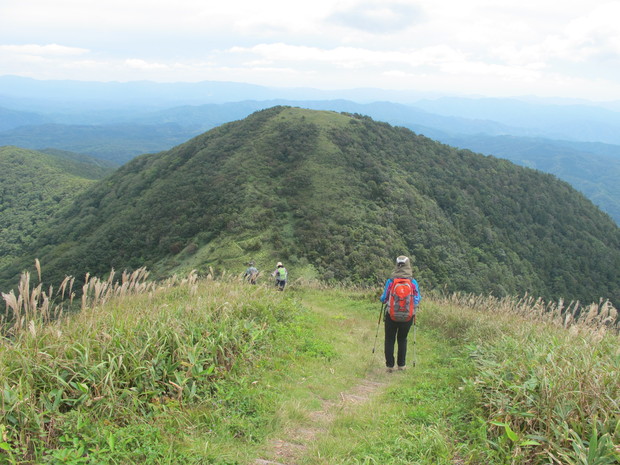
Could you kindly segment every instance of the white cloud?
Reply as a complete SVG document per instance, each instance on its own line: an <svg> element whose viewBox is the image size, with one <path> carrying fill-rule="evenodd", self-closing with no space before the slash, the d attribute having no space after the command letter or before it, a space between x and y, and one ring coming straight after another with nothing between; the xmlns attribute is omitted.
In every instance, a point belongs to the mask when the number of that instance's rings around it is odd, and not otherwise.
<svg viewBox="0 0 620 465"><path fill-rule="evenodd" d="M0 45L0 52L6 52L18 55L50 56L72 56L81 55L89 52L89 50L83 48L63 46L56 44L39 45L37 44L26 44L24 45Z"/></svg>
<svg viewBox="0 0 620 465"><path fill-rule="evenodd" d="M415 49L392 51L378 51L352 47L342 47L326 50L313 47L295 46L280 43L278 44L261 44L248 48L235 47L229 52L245 56L244 65L250 67L256 64L269 64L275 67L279 63L287 66L292 65L306 69L318 69L335 68L367 71L378 70L383 73L386 68L391 69L390 75L398 75L397 68L401 69L403 74L418 73L440 72L455 76L468 75L474 76L481 75L533 80L539 77L541 65L527 67L485 63L471 58L463 52L444 45Z"/></svg>
<svg viewBox="0 0 620 465"><path fill-rule="evenodd" d="M620 58L620 31L618 28L618 18L620 18L620 2L606 3L592 11L589 15L575 19L567 27L563 38L570 48L569 48L581 61L591 57L615 55L616 59ZM565 56L570 57L569 52Z"/></svg>
<svg viewBox="0 0 620 465"><path fill-rule="evenodd" d="M388 34L403 30L420 21L424 16L421 10L412 4L404 2L363 2L338 11L329 16L327 20L341 25L371 33Z"/></svg>
<svg viewBox="0 0 620 465"><path fill-rule="evenodd" d="M321 0L299 3L282 0L228 0L224 2L197 0L110 0L103 2L92 0L4 0L0 5L0 53L0 74L17 74L50 78L131 80L148 79L161 81L232 80L271 85L298 86L305 85L338 88L357 86L379 86L390 87L423 86L428 90L456 92L532 93L581 92L584 96L595 89L620 100L620 29L615 24L620 14L620 1L576 0L509 0L502 2L491 0Z"/></svg>
<svg viewBox="0 0 620 465"><path fill-rule="evenodd" d="M141 70L166 70L170 68L170 66L161 63L151 62L146 61L141 59L125 59L125 64L130 68Z"/></svg>

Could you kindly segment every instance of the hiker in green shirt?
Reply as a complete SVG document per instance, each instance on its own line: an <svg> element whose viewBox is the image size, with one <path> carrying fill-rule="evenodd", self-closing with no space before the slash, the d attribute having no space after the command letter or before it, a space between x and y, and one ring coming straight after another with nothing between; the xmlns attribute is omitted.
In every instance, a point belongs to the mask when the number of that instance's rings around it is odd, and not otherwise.
<svg viewBox="0 0 620 465"><path fill-rule="evenodd" d="M278 290L283 291L286 285L287 279L287 271L281 262L277 262L276 269L272 274L273 277L275 277L275 283Z"/></svg>

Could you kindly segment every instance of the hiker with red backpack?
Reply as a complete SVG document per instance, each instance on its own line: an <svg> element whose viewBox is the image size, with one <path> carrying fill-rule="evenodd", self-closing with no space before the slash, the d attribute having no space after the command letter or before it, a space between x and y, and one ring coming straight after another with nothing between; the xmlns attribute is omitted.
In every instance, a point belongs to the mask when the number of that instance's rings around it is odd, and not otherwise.
<svg viewBox="0 0 620 465"><path fill-rule="evenodd" d="M416 308L421 299L418 283L413 277L412 267L409 258L405 256L399 256L396 260L396 264L391 276L386 282L380 299L384 306L385 339L384 348L387 371L392 372L395 366L394 347L396 342L398 347L396 361L397 369L403 371L406 367L407 337L411 326L415 324Z"/></svg>

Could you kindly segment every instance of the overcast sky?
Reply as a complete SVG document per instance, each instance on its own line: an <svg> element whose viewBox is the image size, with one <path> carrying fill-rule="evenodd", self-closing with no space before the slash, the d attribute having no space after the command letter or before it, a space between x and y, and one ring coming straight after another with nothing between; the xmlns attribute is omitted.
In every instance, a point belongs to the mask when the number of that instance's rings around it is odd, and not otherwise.
<svg viewBox="0 0 620 465"><path fill-rule="evenodd" d="M578 0L314 0L306 2L283 0L4 0L0 1L0 75L18 75L41 79L67 79L109 81L151 80L160 82L233 81L264 85L329 89L368 87L496 96L536 95L611 100L620 100L620 1Z"/></svg>

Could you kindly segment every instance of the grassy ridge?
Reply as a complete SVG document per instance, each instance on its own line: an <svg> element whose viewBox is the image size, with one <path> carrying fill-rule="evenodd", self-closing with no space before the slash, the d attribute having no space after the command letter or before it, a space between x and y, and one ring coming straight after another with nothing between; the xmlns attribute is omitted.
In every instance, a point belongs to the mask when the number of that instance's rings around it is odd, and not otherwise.
<svg viewBox="0 0 620 465"><path fill-rule="evenodd" d="M171 283L140 287L139 295L129 295L127 286L97 293L79 314L43 325L34 318L8 339L3 340L0 354L1 404L0 463L154 463L249 464L273 452L273 440L287 438L310 424L313 413L327 408L362 381L378 381L381 385L365 404L345 410L336 408L297 459L302 464L397 464L405 460L419 464L488 463L601 464L617 462L620 431L618 415L619 379L618 336L598 326L573 325L569 331L552 322L536 321L505 311L491 315L481 302L426 296L421 309L415 352L416 368L389 376L382 371L381 355L371 353L378 309L375 292L357 289L314 289L294 285L282 294L266 286L249 286L231 278L210 276L205 280L187 279ZM92 290L105 288L96 279Z"/></svg>

